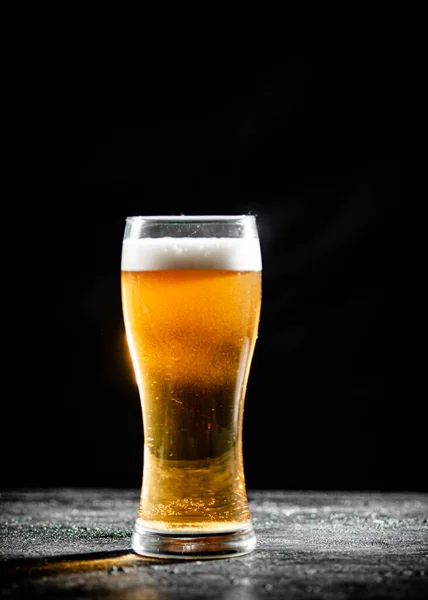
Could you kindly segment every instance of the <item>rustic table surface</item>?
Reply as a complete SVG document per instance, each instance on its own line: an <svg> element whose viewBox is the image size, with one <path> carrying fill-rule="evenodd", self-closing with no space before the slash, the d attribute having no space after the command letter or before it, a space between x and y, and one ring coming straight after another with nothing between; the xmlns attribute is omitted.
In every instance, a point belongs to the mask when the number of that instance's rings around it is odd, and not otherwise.
<svg viewBox="0 0 428 600"><path fill-rule="evenodd" d="M330 600L349 598L428 598L428 495L416 493L372 493L253 491L248 493L258 544L255 552L239 558L204 561L173 561L148 559L134 555L130 547L131 533L138 505L138 490L100 490L62 489L58 490L18 490L2 492L0 498L0 595L6 598L45 597L55 599L105 598L164 600L173 598L191 600L198 598L245 600L284 598L325 598Z"/></svg>

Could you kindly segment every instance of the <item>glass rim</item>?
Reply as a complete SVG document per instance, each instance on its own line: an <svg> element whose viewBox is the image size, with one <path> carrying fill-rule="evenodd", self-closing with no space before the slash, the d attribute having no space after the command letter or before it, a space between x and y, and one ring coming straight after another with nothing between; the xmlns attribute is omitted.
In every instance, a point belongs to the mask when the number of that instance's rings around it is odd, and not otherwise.
<svg viewBox="0 0 428 600"><path fill-rule="evenodd" d="M125 222L134 221L165 222L165 223L172 222L226 222L239 222L247 219L255 221L257 215L247 214L240 215L176 215L168 216L170 215L146 216L138 215L126 217Z"/></svg>

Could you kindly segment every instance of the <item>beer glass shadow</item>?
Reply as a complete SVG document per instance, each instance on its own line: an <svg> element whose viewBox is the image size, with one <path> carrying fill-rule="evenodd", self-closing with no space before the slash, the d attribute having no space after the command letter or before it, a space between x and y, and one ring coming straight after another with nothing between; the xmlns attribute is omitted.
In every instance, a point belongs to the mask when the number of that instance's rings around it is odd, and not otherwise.
<svg viewBox="0 0 428 600"><path fill-rule="evenodd" d="M68 554L39 558L12 559L4 562L0 565L0 578L2 582L28 577L37 577L61 574L81 573L106 570L111 573L121 573L133 568L142 563L153 564L170 564L182 562L177 559L162 559L139 556L130 550L95 552L88 552L76 554Z"/></svg>
<svg viewBox="0 0 428 600"><path fill-rule="evenodd" d="M176 559L150 558L138 555L127 549L122 551L90 552L78 554L67 554L42 558L12 559L0 564L0 597L4 594L9 597L63 597L64 587L76 597L88 598L93 597L94 593L107 597L128 600L147 598L158 600L169 598L176 585L183 583L183 577L175 573L175 564L183 565L183 561ZM205 573L195 573L195 577L190 586L188 576L184 577L185 587L192 597L199 586L212 586L213 582ZM163 566L172 565L167 571L163 570L160 579L150 567ZM223 576L214 576L214 584L223 589L227 579Z"/></svg>

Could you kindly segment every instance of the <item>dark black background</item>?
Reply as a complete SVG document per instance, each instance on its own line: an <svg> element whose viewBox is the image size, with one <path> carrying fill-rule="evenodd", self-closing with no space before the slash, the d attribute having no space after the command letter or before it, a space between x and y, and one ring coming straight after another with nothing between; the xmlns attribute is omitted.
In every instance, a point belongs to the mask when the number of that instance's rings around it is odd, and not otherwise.
<svg viewBox="0 0 428 600"><path fill-rule="evenodd" d="M170 54L167 61L147 61L133 76L135 86L122 94L114 79L101 92L91 80L96 64L44 105L37 133L23 134L17 183L30 204L16 203L15 234L23 241L11 255L18 267L10 291L15 333L11 356L11 388L2 442L2 486L140 486L143 434L139 401L125 340L120 299L120 255L125 216L136 214L257 214L263 257L263 299L260 329L248 387L244 425L244 456L248 488L319 489L426 489L423 425L419 398L410 393L404 367L407 350L400 340L406 318L397 301L401 273L396 250L401 240L395 219L400 196L402 105L398 53L383 47L369 50L361 43L341 51L314 46L264 58L246 55L189 63ZM128 124L127 101L139 109ZM103 110L103 121L97 120L97 109Z"/></svg>

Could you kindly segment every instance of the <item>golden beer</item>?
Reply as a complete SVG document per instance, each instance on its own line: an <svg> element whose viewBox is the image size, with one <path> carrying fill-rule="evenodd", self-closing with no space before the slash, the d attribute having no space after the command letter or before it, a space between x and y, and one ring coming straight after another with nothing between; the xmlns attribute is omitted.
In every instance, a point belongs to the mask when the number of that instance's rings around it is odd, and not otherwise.
<svg viewBox="0 0 428 600"><path fill-rule="evenodd" d="M128 343L140 394L144 428L144 466L141 498L136 525L141 530L183 535L234 532L252 527L245 487L242 453L242 427L244 399L259 321L261 300L261 269L239 270L232 267L248 267L248 260L225 260L218 248L219 244L232 253L237 241L215 242L216 246L206 240L178 240L157 240L140 244L141 248L136 251L141 260L122 260L122 294L124 318ZM175 247L176 260L168 260L167 242ZM205 261L198 253L205 253Z"/></svg>

